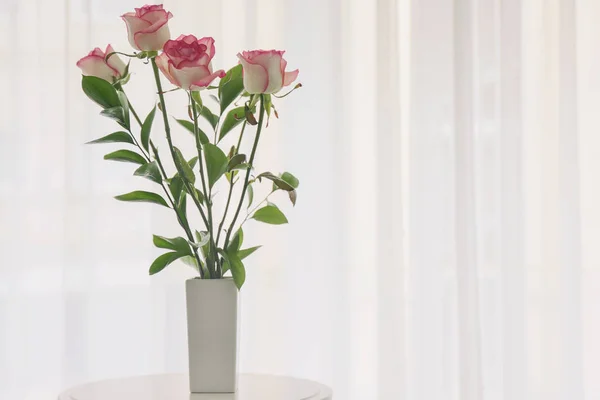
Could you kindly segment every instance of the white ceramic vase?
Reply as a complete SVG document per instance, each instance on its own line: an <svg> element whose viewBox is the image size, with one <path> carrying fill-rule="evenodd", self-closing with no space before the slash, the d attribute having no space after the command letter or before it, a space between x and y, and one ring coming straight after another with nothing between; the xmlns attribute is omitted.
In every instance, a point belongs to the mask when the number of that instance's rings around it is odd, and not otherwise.
<svg viewBox="0 0 600 400"><path fill-rule="evenodd" d="M231 278L222 279L190 279L186 281L186 290L190 393L232 393L237 390L239 306L238 290Z"/></svg>

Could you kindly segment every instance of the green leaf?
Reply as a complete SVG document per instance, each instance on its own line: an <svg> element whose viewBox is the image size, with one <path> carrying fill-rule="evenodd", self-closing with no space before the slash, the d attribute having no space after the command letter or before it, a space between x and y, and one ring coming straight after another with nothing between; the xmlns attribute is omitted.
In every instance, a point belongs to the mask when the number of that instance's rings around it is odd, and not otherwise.
<svg viewBox="0 0 600 400"><path fill-rule="evenodd" d="M297 197L297 192L294 188L294 190L287 192L290 200L294 206L296 205Z"/></svg>
<svg viewBox="0 0 600 400"><path fill-rule="evenodd" d="M221 116L225 110L242 92L244 88L242 74L242 65L239 64L229 70L224 77L220 80L218 92L220 101L220 112Z"/></svg>
<svg viewBox="0 0 600 400"><path fill-rule="evenodd" d="M208 244L210 240L210 235L206 232L200 232L196 231L196 236L197 242L194 244L196 248L200 248Z"/></svg>
<svg viewBox="0 0 600 400"><path fill-rule="evenodd" d="M297 189L299 185L299 181L295 176L288 172L285 172L279 177L293 187L295 189Z"/></svg>
<svg viewBox="0 0 600 400"><path fill-rule="evenodd" d="M229 161L226 170L230 171L234 169L238 166L246 162L246 155L244 154L235 154Z"/></svg>
<svg viewBox="0 0 600 400"><path fill-rule="evenodd" d="M252 248L243 249L239 250L237 254L240 259L241 260L242 260L254 253L254 252L262 246L261 246L250 247Z"/></svg>
<svg viewBox="0 0 600 400"><path fill-rule="evenodd" d="M128 150L119 150L105 155L104 158L106 160L110 160L124 162L129 162L139 164L145 164L146 161L143 156L135 152Z"/></svg>
<svg viewBox="0 0 600 400"><path fill-rule="evenodd" d="M129 125L125 119L125 113L123 107L119 106L108 108L101 110L100 115L107 117L116 121L122 126L127 129L129 129Z"/></svg>
<svg viewBox="0 0 600 400"><path fill-rule="evenodd" d="M252 167L247 163L242 163L237 165L232 168L234 170L246 170Z"/></svg>
<svg viewBox="0 0 600 400"><path fill-rule="evenodd" d="M220 103L218 97L214 96L216 95L210 94L209 97L215 101L215 102Z"/></svg>
<svg viewBox="0 0 600 400"><path fill-rule="evenodd" d="M264 94L264 96L263 98L265 110L268 116L270 117L272 106L272 99L271 94Z"/></svg>
<svg viewBox="0 0 600 400"><path fill-rule="evenodd" d="M243 242L243 238L244 236L242 228L240 227L236 232L233 237L231 241L227 247L227 251L235 251L237 252L240 248Z"/></svg>
<svg viewBox="0 0 600 400"><path fill-rule="evenodd" d="M152 161L141 166L134 172L134 175L144 177L152 181L160 184L162 181L162 177L158 166L156 161Z"/></svg>
<svg viewBox="0 0 600 400"><path fill-rule="evenodd" d="M175 157L175 161L178 165L177 166L177 170L182 171L185 179L192 184L196 183L195 182L195 175L192 169L188 163L183 156L180 150L176 147L174 147Z"/></svg>
<svg viewBox="0 0 600 400"><path fill-rule="evenodd" d="M167 266L176 260L182 257L183 255L179 253L175 252L170 252L164 254L160 256L154 261L150 267L149 272L150 275L153 275L163 270Z"/></svg>
<svg viewBox="0 0 600 400"><path fill-rule="evenodd" d="M176 204L179 204L179 200L182 195L185 196L183 180L179 177L178 173L176 176L171 179L169 184L169 188Z"/></svg>
<svg viewBox="0 0 600 400"><path fill-rule="evenodd" d="M122 131L117 131L101 138L85 143L88 144L111 143L123 143L134 144L133 140L129 133Z"/></svg>
<svg viewBox="0 0 600 400"><path fill-rule="evenodd" d="M179 259L186 265L192 268L196 271L199 272L200 266L199 268L198 262L194 256L188 255L189 256L184 256Z"/></svg>
<svg viewBox="0 0 600 400"><path fill-rule="evenodd" d="M116 90L111 83L108 82L103 79L92 76L82 76L82 88L85 94L92 100L98 104L103 108L110 108L120 106L120 102Z"/></svg>
<svg viewBox="0 0 600 400"><path fill-rule="evenodd" d="M129 81L130 77L129 71L130 69L131 60L130 59L127 63L125 68L122 74L121 73L121 78L118 82L122 85L126 84Z"/></svg>
<svg viewBox="0 0 600 400"><path fill-rule="evenodd" d="M182 126L190 133L194 136L194 126L193 122L187 120L181 119L176 119L177 122ZM209 140L206 134L199 128L198 129L198 133L200 137L200 142L203 144L209 143Z"/></svg>
<svg viewBox="0 0 600 400"><path fill-rule="evenodd" d="M223 258L222 267L222 273L223 275L229 271L230 269L229 261L228 256L222 249L218 249L219 254L221 254Z"/></svg>
<svg viewBox="0 0 600 400"><path fill-rule="evenodd" d="M154 107L147 116L143 123L141 130L141 143L145 150L149 152L149 142L151 130L155 115L156 107Z"/></svg>
<svg viewBox="0 0 600 400"><path fill-rule="evenodd" d="M189 225L187 217L187 197L185 193L183 193L176 204L179 210L179 212L182 224L180 224L183 228L184 226Z"/></svg>
<svg viewBox="0 0 600 400"><path fill-rule="evenodd" d="M225 263L223 267L223 274L229 270L231 271L234 282L239 290L244 284L246 275L245 270L243 263L237 254L237 252L231 251L225 252L219 249L219 253L223 256Z"/></svg>
<svg viewBox="0 0 600 400"><path fill-rule="evenodd" d="M122 201L135 202L147 202L161 205L170 208L164 199L159 195L155 193L144 191L134 191L129 193L121 195L115 197L115 199Z"/></svg>
<svg viewBox="0 0 600 400"><path fill-rule="evenodd" d="M188 165L193 169L197 163L198 159L198 156L195 156L188 161Z"/></svg>
<svg viewBox="0 0 600 400"><path fill-rule="evenodd" d="M250 183L247 187L247 191L246 191L248 195L248 208L250 207L253 201L254 193L253 188L251 184Z"/></svg>
<svg viewBox="0 0 600 400"><path fill-rule="evenodd" d="M129 103L127 98L123 91L117 91L117 95L118 95L121 106L123 109L123 120L126 126L130 126L130 114Z"/></svg>
<svg viewBox="0 0 600 400"><path fill-rule="evenodd" d="M211 187L215 184L222 175L226 172L228 163L228 158L218 146L208 143L204 145L203 150L206 163L209 185Z"/></svg>
<svg viewBox="0 0 600 400"><path fill-rule="evenodd" d="M167 249L175 251L180 254L185 255L193 255L192 251L189 244L187 240L182 237L168 238L160 236L153 235L153 242L156 247L161 248Z"/></svg>
<svg viewBox="0 0 600 400"><path fill-rule="evenodd" d="M193 169L197 163L198 159L198 156L194 156L189 160L187 162L191 169L193 170ZM176 172L172 179L179 177L179 173L177 172Z"/></svg>
<svg viewBox="0 0 600 400"><path fill-rule="evenodd" d="M243 263L236 253L230 252L228 255L229 267L231 271L233 279L239 291L243 285L246 279L245 268Z"/></svg>
<svg viewBox="0 0 600 400"><path fill-rule="evenodd" d="M233 179L237 176L238 172L237 170L233 170L235 171L230 171L225 173L225 178L226 176L227 181L231 183Z"/></svg>
<svg viewBox="0 0 600 400"><path fill-rule="evenodd" d="M199 91L191 91L191 96L197 106L201 109L203 108L203 104L201 96Z"/></svg>
<svg viewBox="0 0 600 400"><path fill-rule="evenodd" d="M203 117L209 122L213 129L215 129L219 121L219 117L211 112L211 110L207 107L205 106L199 110L201 116Z"/></svg>
<svg viewBox="0 0 600 400"><path fill-rule="evenodd" d="M189 120L187 119L176 119L177 122L182 126L190 133L194 134L194 127L192 113L191 108L189 105L187 109L188 110L188 114Z"/></svg>
<svg viewBox="0 0 600 400"><path fill-rule="evenodd" d="M244 106L231 109L227 114L221 125L219 136L219 141L223 139L229 132L245 120Z"/></svg>
<svg viewBox="0 0 600 400"><path fill-rule="evenodd" d="M197 199L198 199L200 203L205 204L205 201L206 199L204 195L198 188L194 188L195 195ZM192 193L188 193L188 194L193 195Z"/></svg>
<svg viewBox="0 0 600 400"><path fill-rule="evenodd" d="M261 208L255 212L252 218L258 221L270 224L278 225L287 223L288 221L284 214L274 205L268 205Z"/></svg>
<svg viewBox="0 0 600 400"><path fill-rule="evenodd" d="M274 191L276 187L277 188L287 191L291 191L295 188L281 178L269 172L264 172L266 173L262 173L255 178L259 180L260 181L262 177L268 179L272 181L274 185Z"/></svg>

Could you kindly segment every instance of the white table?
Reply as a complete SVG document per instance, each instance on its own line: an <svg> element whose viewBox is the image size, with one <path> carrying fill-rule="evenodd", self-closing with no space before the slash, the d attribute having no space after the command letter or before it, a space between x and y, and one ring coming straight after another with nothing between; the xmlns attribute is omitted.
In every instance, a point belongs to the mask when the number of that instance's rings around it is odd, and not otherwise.
<svg viewBox="0 0 600 400"><path fill-rule="evenodd" d="M234 394L190 394L187 374L163 374L102 381L87 384L70 389L60 394L58 400L332 400L332 390L321 384L311 381L282 376L243 374L239 376L238 392Z"/></svg>

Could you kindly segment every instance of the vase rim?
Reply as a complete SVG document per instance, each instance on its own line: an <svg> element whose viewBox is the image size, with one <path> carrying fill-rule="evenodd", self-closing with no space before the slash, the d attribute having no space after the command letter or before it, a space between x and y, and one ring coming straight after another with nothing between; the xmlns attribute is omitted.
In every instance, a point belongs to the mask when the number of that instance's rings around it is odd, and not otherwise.
<svg viewBox="0 0 600 400"><path fill-rule="evenodd" d="M232 281L233 279L233 277L229 276L226 277L210 279L210 278L207 279L199 277L195 277L186 279L186 281Z"/></svg>

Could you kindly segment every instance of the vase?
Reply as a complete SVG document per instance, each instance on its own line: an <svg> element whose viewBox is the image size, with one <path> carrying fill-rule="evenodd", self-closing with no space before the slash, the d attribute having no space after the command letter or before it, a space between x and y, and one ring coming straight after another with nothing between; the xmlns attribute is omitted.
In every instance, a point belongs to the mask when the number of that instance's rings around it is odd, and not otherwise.
<svg viewBox="0 0 600 400"><path fill-rule="evenodd" d="M234 393L237 389L239 305L238 290L232 278L216 279L201 279L197 278L186 280L186 286L189 368L190 393Z"/></svg>

